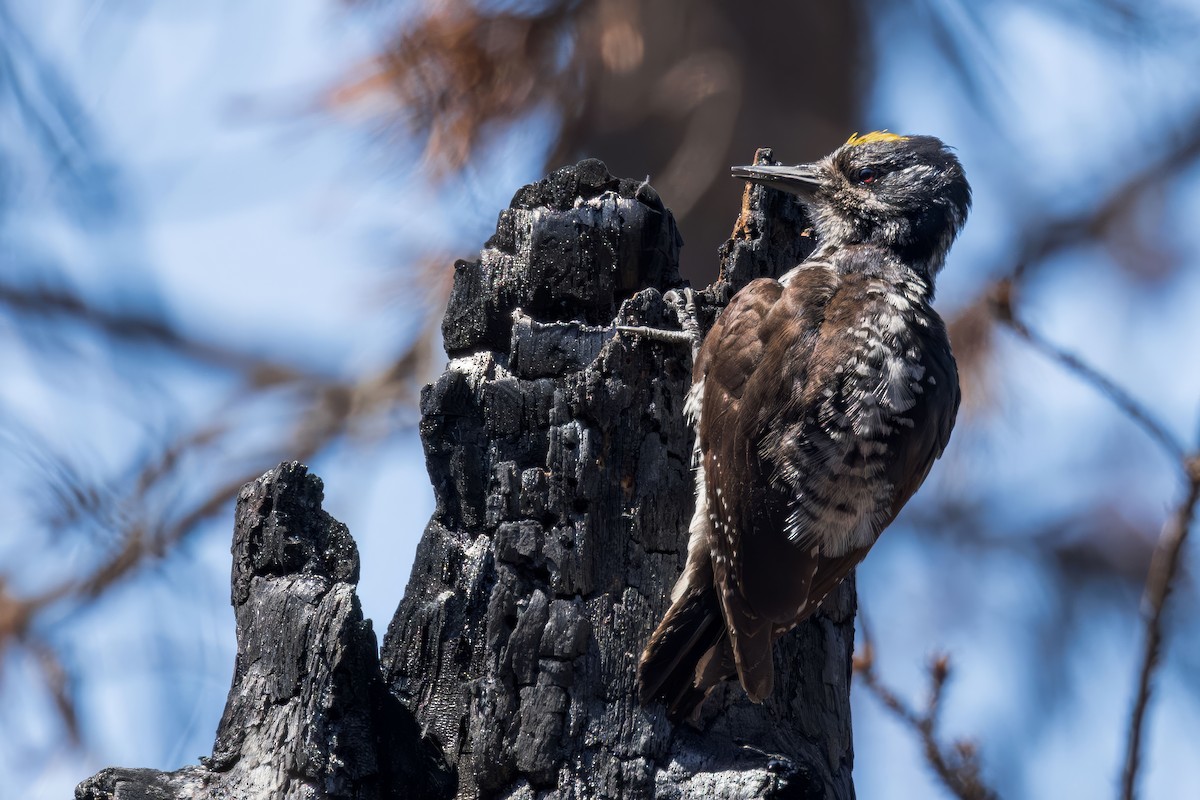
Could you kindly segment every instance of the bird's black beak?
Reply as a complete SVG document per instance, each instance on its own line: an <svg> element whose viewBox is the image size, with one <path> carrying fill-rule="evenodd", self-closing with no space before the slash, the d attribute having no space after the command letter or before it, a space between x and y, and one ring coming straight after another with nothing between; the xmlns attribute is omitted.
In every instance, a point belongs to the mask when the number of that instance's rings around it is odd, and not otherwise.
<svg viewBox="0 0 1200 800"><path fill-rule="evenodd" d="M805 199L811 199L823 182L819 164L804 164L795 166L773 166L769 165L735 166L731 168L731 176L743 179L797 195Z"/></svg>

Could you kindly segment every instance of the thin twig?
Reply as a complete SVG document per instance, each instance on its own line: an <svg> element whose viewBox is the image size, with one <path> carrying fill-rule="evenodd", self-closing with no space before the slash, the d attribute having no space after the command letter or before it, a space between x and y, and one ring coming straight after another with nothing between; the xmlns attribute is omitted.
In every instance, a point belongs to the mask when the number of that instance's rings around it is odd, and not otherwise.
<svg viewBox="0 0 1200 800"><path fill-rule="evenodd" d="M0 282L0 313L30 320L50 331L65 327L64 323L76 323L103 337L115 346L154 345L193 362L241 373L253 384L265 386L304 380L328 380L328 377L299 366L265 359L244 351L189 337L163 318L129 309L109 309L68 288L39 286L23 287Z"/></svg>
<svg viewBox="0 0 1200 800"><path fill-rule="evenodd" d="M998 800L999 795L982 781L978 749L968 740L958 740L945 747L938 741L937 731L942 694L950 673L950 659L944 654L934 656L929 664L930 686L926 708L919 713L882 682L875 670L875 647L865 616L860 612L859 617L864 639L861 655L855 654L854 669L868 691L915 733L921 741L927 761L944 786L959 800Z"/></svg>
<svg viewBox="0 0 1200 800"><path fill-rule="evenodd" d="M1182 561L1187 539L1200 499L1200 452L1189 454L1185 446L1147 409L1122 387L1081 359L1050 342L1019 319L1013 311L1011 280L999 282L993 293L993 306L997 319L1033 347L1096 389L1136 423L1180 465L1186 484L1185 498L1164 525L1154 551L1143 595L1143 614L1146 633L1127 738L1127 746L1121 781L1121 800L1134 800L1153 676L1161 661L1164 635L1163 618L1165 607Z"/></svg>
<svg viewBox="0 0 1200 800"><path fill-rule="evenodd" d="M1183 464L1187 457L1186 449L1178 439L1125 389L1078 357L1053 343L1032 329L1015 315L1012 306L1012 289L1010 281L1001 281L993 292L995 313L998 320L1007 326L1018 336L1047 357L1056 362L1107 397L1135 422L1175 460Z"/></svg>
<svg viewBox="0 0 1200 800"><path fill-rule="evenodd" d="M1122 778L1122 800L1133 800L1140 761L1145 717L1151 693L1151 680L1160 661L1163 642L1163 630L1162 619L1166 603L1180 566L1189 531L1195 517L1197 504L1200 500L1200 454L1190 457L1186 463L1189 479L1188 491L1184 500L1165 525L1154 554L1143 599L1146 632L1135 700L1129 728L1125 762Z"/></svg>

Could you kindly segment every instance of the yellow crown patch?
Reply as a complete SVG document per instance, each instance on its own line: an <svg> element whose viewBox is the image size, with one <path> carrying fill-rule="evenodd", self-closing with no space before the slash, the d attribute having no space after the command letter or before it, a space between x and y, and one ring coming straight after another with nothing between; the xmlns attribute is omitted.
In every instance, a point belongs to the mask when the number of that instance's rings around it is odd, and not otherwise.
<svg viewBox="0 0 1200 800"><path fill-rule="evenodd" d="M893 141L902 141L909 138L883 130L871 132L861 136L856 133L851 136L844 145L847 146L858 146L876 142Z"/></svg>

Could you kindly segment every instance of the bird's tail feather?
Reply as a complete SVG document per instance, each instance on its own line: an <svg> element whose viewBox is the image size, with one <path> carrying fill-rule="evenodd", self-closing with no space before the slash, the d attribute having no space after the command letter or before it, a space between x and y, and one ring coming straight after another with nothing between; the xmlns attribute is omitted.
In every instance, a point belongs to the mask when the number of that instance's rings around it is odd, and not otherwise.
<svg viewBox="0 0 1200 800"><path fill-rule="evenodd" d="M697 666L708 653L721 643L726 634L724 622L715 592L710 586L704 589L686 593L673 604L652 636L640 660L638 676L640 702L644 705L659 699L667 706L670 717L675 720L689 717L706 695L709 685L697 686Z"/></svg>

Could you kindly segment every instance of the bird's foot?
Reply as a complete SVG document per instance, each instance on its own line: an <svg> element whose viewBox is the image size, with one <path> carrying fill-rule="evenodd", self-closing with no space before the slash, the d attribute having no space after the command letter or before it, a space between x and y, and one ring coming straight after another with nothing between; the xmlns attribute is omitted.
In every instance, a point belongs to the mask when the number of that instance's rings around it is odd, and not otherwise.
<svg viewBox="0 0 1200 800"><path fill-rule="evenodd" d="M690 347L694 357L699 350L702 339L698 314L693 290L688 287L678 291L672 289L664 294L664 299L675 307L681 330L670 330L641 326L616 326L616 330L621 334L637 336L650 340L675 345L686 345Z"/></svg>

